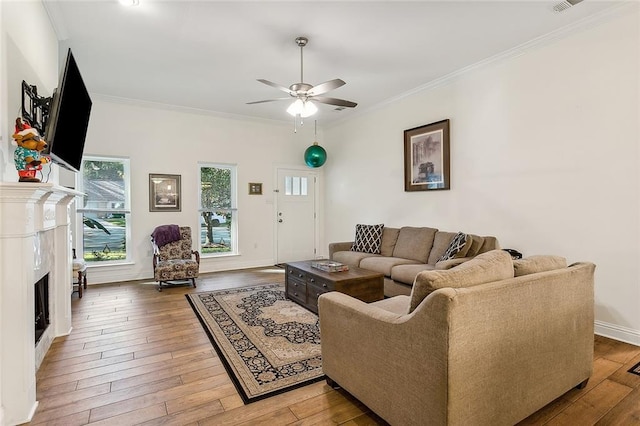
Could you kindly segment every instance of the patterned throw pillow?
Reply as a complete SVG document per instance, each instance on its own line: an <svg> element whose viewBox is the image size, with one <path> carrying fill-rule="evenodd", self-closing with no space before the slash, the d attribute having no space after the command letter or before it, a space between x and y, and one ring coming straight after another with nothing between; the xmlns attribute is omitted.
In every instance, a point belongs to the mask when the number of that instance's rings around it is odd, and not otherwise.
<svg viewBox="0 0 640 426"><path fill-rule="evenodd" d="M444 253L437 261L443 261L447 260L454 259L458 253L462 251L467 243L469 237L464 233L458 232L454 237L449 245L447 249Z"/></svg>
<svg viewBox="0 0 640 426"><path fill-rule="evenodd" d="M351 249L353 251L376 254L380 254L382 235L384 224L370 225L356 224L356 233L354 243Z"/></svg>

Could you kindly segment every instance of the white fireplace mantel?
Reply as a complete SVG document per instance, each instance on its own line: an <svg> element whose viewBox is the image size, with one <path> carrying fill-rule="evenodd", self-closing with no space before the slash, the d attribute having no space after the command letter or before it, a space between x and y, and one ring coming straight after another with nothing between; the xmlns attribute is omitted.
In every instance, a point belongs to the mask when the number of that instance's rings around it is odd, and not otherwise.
<svg viewBox="0 0 640 426"><path fill-rule="evenodd" d="M0 182L0 257L1 261L0 280L0 424L13 425L28 422L37 408L36 393L36 370L54 337L68 334L71 329L71 297L72 283L71 270L72 254L70 240L70 205L74 198L83 194L74 190L48 183L20 183ZM50 325L36 347L34 324L34 283L49 272L49 291Z"/></svg>

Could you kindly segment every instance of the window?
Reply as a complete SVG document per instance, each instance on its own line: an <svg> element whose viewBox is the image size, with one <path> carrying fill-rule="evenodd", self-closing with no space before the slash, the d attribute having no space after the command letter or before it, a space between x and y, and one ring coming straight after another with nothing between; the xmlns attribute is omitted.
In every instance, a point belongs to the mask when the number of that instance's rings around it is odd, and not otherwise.
<svg viewBox="0 0 640 426"><path fill-rule="evenodd" d="M199 209L200 221L200 251L203 256L211 256L227 254L237 254L237 241L236 166L219 164L200 164L200 205Z"/></svg>
<svg viewBox="0 0 640 426"><path fill-rule="evenodd" d="M82 215L82 238L79 238L78 244L81 249L83 259L89 262L120 262L129 260L129 255L127 250L129 246L130 202L130 185L129 160L103 157L84 157L79 178L79 190L87 195L83 198L83 206L76 210Z"/></svg>
<svg viewBox="0 0 640 426"><path fill-rule="evenodd" d="M285 195L292 196L307 196L307 177L291 176L285 176Z"/></svg>

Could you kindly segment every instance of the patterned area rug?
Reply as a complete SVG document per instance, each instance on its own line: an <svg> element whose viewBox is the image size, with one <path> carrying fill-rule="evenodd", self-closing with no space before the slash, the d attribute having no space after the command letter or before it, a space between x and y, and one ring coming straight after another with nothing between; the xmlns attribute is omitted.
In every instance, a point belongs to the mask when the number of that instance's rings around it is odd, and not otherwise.
<svg viewBox="0 0 640 426"><path fill-rule="evenodd" d="M277 283L257 286L185 295L206 331L245 403L249 403L323 379L318 316L285 298L284 286Z"/></svg>

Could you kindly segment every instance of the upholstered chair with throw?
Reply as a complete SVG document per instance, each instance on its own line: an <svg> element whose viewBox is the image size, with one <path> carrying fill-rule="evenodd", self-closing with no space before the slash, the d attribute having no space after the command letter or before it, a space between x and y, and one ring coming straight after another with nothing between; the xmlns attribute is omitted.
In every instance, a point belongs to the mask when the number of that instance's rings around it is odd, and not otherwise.
<svg viewBox="0 0 640 426"><path fill-rule="evenodd" d="M192 236L190 227L180 227L177 225L163 225L155 228L151 236L154 251L153 260L154 278L158 283L158 291L162 291L162 284L175 284L180 281L190 281L194 288L199 272L200 255L198 251L192 250Z"/></svg>

